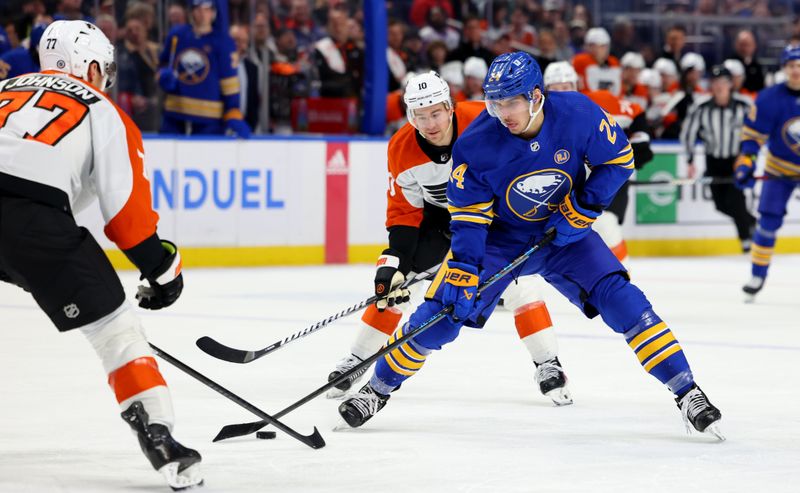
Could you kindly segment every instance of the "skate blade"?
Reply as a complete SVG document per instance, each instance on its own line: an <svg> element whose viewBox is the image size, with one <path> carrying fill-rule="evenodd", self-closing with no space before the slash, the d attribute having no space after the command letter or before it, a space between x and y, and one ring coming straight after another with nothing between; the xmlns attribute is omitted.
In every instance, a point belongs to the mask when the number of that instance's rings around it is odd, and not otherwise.
<svg viewBox="0 0 800 493"><path fill-rule="evenodd" d="M180 472L178 470L180 466L180 462L173 462L165 465L158 471L164 478L173 491L181 491L198 487L204 485L199 463L194 464Z"/></svg>
<svg viewBox="0 0 800 493"><path fill-rule="evenodd" d="M720 432L718 424L720 422L715 422L707 427L704 431L704 433L708 434L717 438L721 442L726 440L726 437Z"/></svg>
<svg viewBox="0 0 800 493"><path fill-rule="evenodd" d="M562 388L554 389L546 393L545 396L549 397L556 406L559 407L565 406L573 404L573 400L569 391L564 387Z"/></svg>
<svg viewBox="0 0 800 493"><path fill-rule="evenodd" d="M755 301L756 295L754 294L745 293L744 302L746 304L753 304Z"/></svg>

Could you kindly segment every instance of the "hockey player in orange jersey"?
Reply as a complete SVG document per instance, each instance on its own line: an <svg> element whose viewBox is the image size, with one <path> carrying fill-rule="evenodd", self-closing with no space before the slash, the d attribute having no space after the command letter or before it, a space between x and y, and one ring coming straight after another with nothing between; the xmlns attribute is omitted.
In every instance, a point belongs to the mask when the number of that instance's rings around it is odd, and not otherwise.
<svg viewBox="0 0 800 493"><path fill-rule="evenodd" d="M633 149L635 168L639 169L653 158L645 114L639 105L620 98L605 89L585 93L620 125L626 133ZM621 226L623 224L628 202L628 185L627 181L620 189L611 204L595 222L593 227L619 260L627 267L628 253ZM546 91L577 91L578 75L568 62L555 62L548 65L543 76Z"/></svg>
<svg viewBox="0 0 800 493"><path fill-rule="evenodd" d="M389 246L378 259L374 283L376 295L383 297L376 304L368 307L362 318L358 333L348 356L341 360L328 378L333 380L379 350L396 329L411 296L411 291L400 287L410 272L423 272L443 261L450 247L449 215L446 188L451 170L453 145L458 136L485 108L483 102L464 102L453 105L448 84L433 71L410 78L404 96L408 121L391 139L388 148L389 187L386 225L389 233ZM549 313L539 293L540 277L526 276L511 284L503 294L504 307L513 312L518 335L528 350L536 367L534 378L541 392L551 398L556 405L572 404L572 399L566 386L567 380L558 358L558 346ZM366 369L336 387L340 391L330 393L330 397L339 397L366 373Z"/></svg>
<svg viewBox="0 0 800 493"><path fill-rule="evenodd" d="M175 245L157 235L158 216L151 207L150 185L144 170L142 136L133 122L102 92L113 83L116 70L113 45L97 27L85 21L56 21L46 28L38 47L42 71L0 81L0 278L28 290L59 331L80 330L89 341L102 362L110 386L120 406L122 419L131 426L147 459L174 490L201 485L200 454L179 444L170 434L174 424L173 402L138 318L125 298L124 290L110 262L90 232L76 224L73 215L98 199L105 223L105 233L137 267L148 284L140 287L137 296L141 308L157 310L175 303L182 291L181 257ZM70 404L62 401L55 412L62 413Z"/></svg>
<svg viewBox="0 0 800 493"><path fill-rule="evenodd" d="M577 90L584 92L601 89L609 90L614 94L618 94L622 91L621 82L621 69L619 61L616 57L610 54L610 36L604 28L596 27L589 30L584 39L586 52L577 54L573 57L572 64L578 76Z"/></svg>

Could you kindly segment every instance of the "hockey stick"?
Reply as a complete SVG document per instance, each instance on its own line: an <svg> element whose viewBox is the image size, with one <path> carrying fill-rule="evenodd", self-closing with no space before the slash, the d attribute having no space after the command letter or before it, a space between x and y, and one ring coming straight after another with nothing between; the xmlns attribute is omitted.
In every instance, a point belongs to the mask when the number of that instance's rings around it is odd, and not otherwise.
<svg viewBox="0 0 800 493"><path fill-rule="evenodd" d="M263 422L272 424L278 429L284 432L312 448L316 449L324 447L325 443L324 439L319 432L316 427L311 435L306 436L299 433L258 408L185 364L151 343L150 346L155 354L193 378L264 420Z"/></svg>
<svg viewBox="0 0 800 493"><path fill-rule="evenodd" d="M280 348L293 341L306 336L317 331L339 319L361 310L367 306L379 300L379 296L373 296L360 302L308 327L266 347L255 351L250 351L233 348L225 345L208 336L200 337L195 344L203 351L213 357L229 362L243 364L249 363L266 355ZM437 272L441 263L424 271L405 281L401 287L405 288L431 277Z"/></svg>
<svg viewBox="0 0 800 493"><path fill-rule="evenodd" d="M277 413L275 417L281 417L322 394L347 379L352 375L364 370L381 357L423 332L452 312L454 305L447 305L434 315L415 328L352 368L286 408ZM524 262L534 253L550 243L555 238L555 228L549 228L543 238L492 276L481 283L477 290L479 294ZM214 442L230 438L247 435L258 431L269 423L265 421L254 422L228 425L224 426L213 440Z"/></svg>

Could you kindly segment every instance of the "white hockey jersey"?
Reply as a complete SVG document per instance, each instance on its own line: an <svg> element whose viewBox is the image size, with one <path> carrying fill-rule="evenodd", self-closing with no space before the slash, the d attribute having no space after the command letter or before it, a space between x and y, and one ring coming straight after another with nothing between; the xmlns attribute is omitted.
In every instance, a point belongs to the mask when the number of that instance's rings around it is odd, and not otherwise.
<svg viewBox="0 0 800 493"><path fill-rule="evenodd" d="M139 130L126 114L101 92L86 82L67 74L55 71L44 71L20 76L0 82L0 188L15 193L8 186L23 185L27 196L34 194L36 189L61 191L73 212L79 212L98 197L105 224L105 235L122 250L136 246L156 232L158 216L152 207L150 187L144 168L144 150Z"/></svg>

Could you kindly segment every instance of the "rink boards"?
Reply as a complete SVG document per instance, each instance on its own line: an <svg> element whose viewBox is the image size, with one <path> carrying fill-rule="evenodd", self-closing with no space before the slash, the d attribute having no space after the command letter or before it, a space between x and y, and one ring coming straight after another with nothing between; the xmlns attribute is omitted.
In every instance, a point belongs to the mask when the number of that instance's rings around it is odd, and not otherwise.
<svg viewBox="0 0 800 493"><path fill-rule="evenodd" d="M161 218L159 234L180 244L186 262L196 266L257 265L292 265L355 262L372 262L386 241L385 223L386 193L400 193L390 182L386 163L387 139L279 138L272 137L242 141L226 139L145 139L145 162L152 189L154 206ZM624 229L632 255L711 255L737 253L739 248L732 222L714 210L707 185L631 187L629 206ZM677 143L655 143L656 158L634 177L639 180L685 177L685 160ZM777 246L777 252L800 252L800 193L796 192L789 204L789 212ZM102 235L102 219L95 205L77 217L94 232L119 267L125 267L126 261ZM700 147L695 161L701 174L704 162Z"/></svg>

